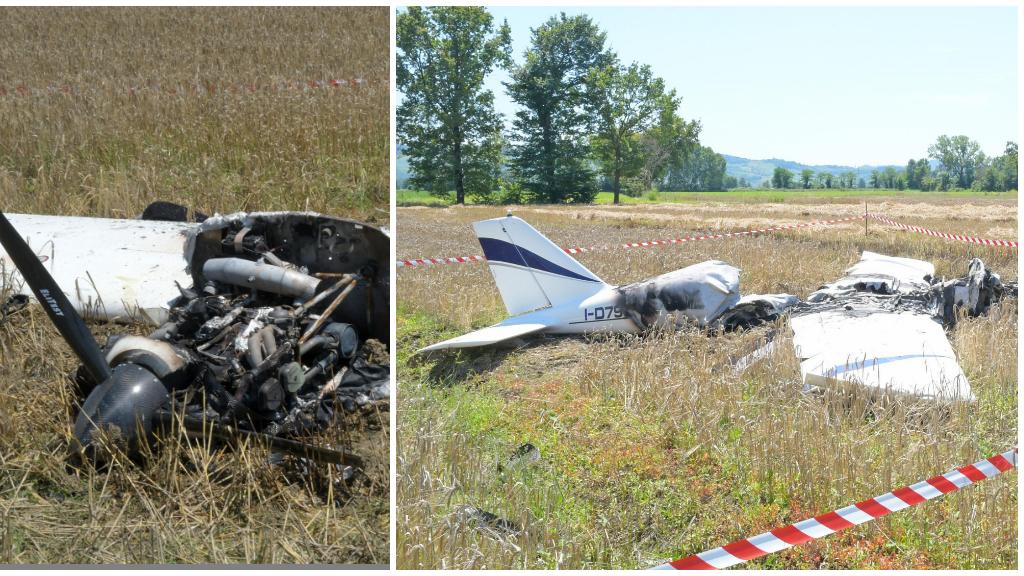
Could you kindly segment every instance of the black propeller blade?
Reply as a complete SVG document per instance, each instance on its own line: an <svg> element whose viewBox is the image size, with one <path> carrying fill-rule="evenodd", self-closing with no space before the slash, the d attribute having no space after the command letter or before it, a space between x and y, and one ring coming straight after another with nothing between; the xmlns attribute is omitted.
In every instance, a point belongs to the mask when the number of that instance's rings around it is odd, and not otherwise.
<svg viewBox="0 0 1024 576"><path fill-rule="evenodd" d="M25 241L0 211L0 243L34 293L58 330L80 360L94 381L98 383L108 379L110 372L103 353L82 319L57 284Z"/></svg>

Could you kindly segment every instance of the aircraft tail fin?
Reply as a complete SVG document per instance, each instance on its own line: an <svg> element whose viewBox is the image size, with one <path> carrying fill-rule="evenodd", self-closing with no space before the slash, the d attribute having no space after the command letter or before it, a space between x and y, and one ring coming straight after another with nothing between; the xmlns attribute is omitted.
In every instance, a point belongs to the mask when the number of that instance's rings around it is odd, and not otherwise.
<svg viewBox="0 0 1024 576"><path fill-rule="evenodd" d="M474 222L474 228L508 313L513 316L530 311L583 300L608 286L598 277L522 219L512 216Z"/></svg>

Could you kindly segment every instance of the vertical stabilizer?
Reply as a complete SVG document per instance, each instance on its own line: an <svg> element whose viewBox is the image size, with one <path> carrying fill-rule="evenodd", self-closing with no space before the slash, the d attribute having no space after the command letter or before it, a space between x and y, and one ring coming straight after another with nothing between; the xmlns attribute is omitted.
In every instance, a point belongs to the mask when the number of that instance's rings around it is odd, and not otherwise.
<svg viewBox="0 0 1024 576"><path fill-rule="evenodd" d="M516 315L534 310L583 300L608 286L603 281L531 226L518 217L508 216L477 222L473 225L493 276L509 314Z"/></svg>

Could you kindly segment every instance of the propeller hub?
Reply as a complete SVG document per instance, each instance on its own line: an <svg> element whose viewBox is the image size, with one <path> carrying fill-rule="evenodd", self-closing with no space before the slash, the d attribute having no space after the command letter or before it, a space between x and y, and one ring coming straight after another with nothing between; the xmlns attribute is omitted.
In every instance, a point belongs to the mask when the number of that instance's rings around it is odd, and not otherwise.
<svg viewBox="0 0 1024 576"><path fill-rule="evenodd" d="M168 391L158 377L139 364L127 363L114 367L109 378L91 391L76 419L74 430L75 449L90 459L97 459L100 455L96 448L100 435L104 435L106 440L120 445L131 458L139 455L144 445L152 439L157 419L157 412L168 398Z"/></svg>

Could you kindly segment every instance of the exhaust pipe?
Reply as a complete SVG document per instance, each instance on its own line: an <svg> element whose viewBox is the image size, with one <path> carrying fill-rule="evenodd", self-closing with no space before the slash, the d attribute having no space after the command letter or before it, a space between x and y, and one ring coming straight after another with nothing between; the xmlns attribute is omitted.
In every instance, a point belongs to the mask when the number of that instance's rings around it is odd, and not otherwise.
<svg viewBox="0 0 1024 576"><path fill-rule="evenodd" d="M312 276L271 264L259 263L239 258L215 258L206 261L203 266L203 275L205 279L286 296L298 297L307 300L315 296L320 280Z"/></svg>

